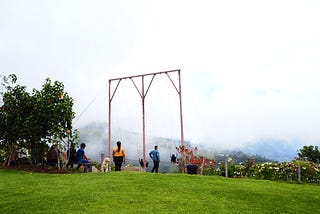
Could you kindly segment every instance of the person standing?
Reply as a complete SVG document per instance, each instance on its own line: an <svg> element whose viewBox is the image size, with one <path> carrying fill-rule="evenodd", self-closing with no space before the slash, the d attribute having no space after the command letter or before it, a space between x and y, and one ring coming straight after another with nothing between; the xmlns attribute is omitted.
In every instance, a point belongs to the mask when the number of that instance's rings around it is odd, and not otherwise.
<svg viewBox="0 0 320 214"><path fill-rule="evenodd" d="M158 146L156 146L155 145L154 150L152 150L149 154L149 155L153 161L154 165L151 171L151 173L155 172L158 173L158 171L160 160L160 155L158 150Z"/></svg>
<svg viewBox="0 0 320 214"><path fill-rule="evenodd" d="M70 164L71 168L73 168L73 164L76 164L77 163L76 150L76 145L75 143L71 143L70 149L67 150L68 164L69 166Z"/></svg>
<svg viewBox="0 0 320 214"><path fill-rule="evenodd" d="M122 163L125 163L125 152L123 147L121 147L121 142L119 141L117 141L116 145L113 149L113 153L112 153L114 164L115 162L115 171L121 171L121 167Z"/></svg>

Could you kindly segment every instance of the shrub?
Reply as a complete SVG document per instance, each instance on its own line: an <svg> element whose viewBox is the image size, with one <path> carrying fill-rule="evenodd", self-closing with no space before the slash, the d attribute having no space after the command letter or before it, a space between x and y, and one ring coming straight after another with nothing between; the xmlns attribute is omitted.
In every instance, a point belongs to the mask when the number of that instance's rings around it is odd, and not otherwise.
<svg viewBox="0 0 320 214"><path fill-rule="evenodd" d="M256 164L252 163L250 164L246 163L245 165L232 163L228 164L228 177L245 177L257 179L261 179L279 181L288 181L293 182L298 181L299 177L299 165L300 169L301 182L314 183L320 183L320 165L312 162L306 161L299 161L295 160L291 162L281 162L283 163L269 162ZM225 164L221 163L220 167L212 173L216 175L225 176Z"/></svg>

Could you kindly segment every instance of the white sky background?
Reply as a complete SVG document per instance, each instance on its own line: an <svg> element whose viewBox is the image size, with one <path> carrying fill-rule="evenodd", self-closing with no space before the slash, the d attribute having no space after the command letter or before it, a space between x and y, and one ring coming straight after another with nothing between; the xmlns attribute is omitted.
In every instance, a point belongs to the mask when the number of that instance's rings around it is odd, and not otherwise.
<svg viewBox="0 0 320 214"><path fill-rule="evenodd" d="M107 113L108 79L126 76L176 69L181 69L184 124L185 139L198 144L208 144L218 147L230 147L237 146L263 138L280 139L290 141L298 140L303 144L319 144L320 136L319 128L320 118L320 30L319 26L320 14L320 1L256 1L129 1L52 1L41 0L31 1L0 0L0 75L17 74L19 84L39 89L47 77L63 82L66 90L75 100L74 108L78 117L94 98L94 101L77 121L76 125L82 125L92 121L100 121L107 122ZM152 135L180 137L179 128L172 125L178 116L178 105L169 89L162 89L172 85L163 82L152 85L147 100L147 132ZM138 95L134 88L129 89L122 86L120 90L128 90L129 98L114 104L115 112L114 120L126 128L139 131L140 100L134 101L133 97ZM161 101L167 96L170 104L168 109Z"/></svg>

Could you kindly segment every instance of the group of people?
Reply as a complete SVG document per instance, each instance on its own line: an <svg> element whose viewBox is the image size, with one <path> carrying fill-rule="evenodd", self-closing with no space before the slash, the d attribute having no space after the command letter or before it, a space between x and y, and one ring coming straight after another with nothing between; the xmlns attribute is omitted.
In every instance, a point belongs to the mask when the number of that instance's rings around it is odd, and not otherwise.
<svg viewBox="0 0 320 214"><path fill-rule="evenodd" d="M125 155L124 149L121 145L121 141L117 141L117 145L113 148L112 155L115 165L115 171L121 171L121 168L123 162L124 164L126 160ZM156 146L155 145L154 150L150 151L149 155L151 159L152 159L154 164L152 170L151 169L152 174L154 172L158 173L159 166L160 160L160 154L158 150L158 146ZM139 160L139 161L142 167L144 164L143 160ZM146 164L145 166L147 166L147 162Z"/></svg>
<svg viewBox="0 0 320 214"><path fill-rule="evenodd" d="M87 157L85 153L86 144L85 143L81 143L80 148L76 151L75 145L76 144L72 143L70 148L67 152L67 153L68 154L62 153L63 161L68 161L68 165L74 166L72 165L77 163L79 168L82 165L84 165L86 170L88 168L91 173L92 169L92 164L90 158ZM57 145L52 145L47 153L47 164L53 166L57 165L58 163L58 159L60 152ZM69 158L66 157L69 156Z"/></svg>
<svg viewBox="0 0 320 214"><path fill-rule="evenodd" d="M76 152L75 145L76 144L72 144L70 150L67 151L69 158L69 163L72 167L72 164L84 165L89 168L90 173L92 170L92 164L91 160L85 153L86 144L85 143L81 143L80 147ZM115 171L121 171L121 168L122 164L126 162L126 155L124 149L121 145L121 141L117 141L116 145L113 149L112 154L113 160L115 164ZM158 173L159 166L160 162L160 154L158 150L158 146L155 146L153 150L149 152L149 156L153 161L153 167L151 171L152 173L154 172ZM56 164L58 163L57 158L58 160L58 149L57 147L53 145L50 149L47 154L47 162L50 164ZM140 164L142 164L142 166L148 166L146 165L148 164L144 165L143 160L139 160Z"/></svg>

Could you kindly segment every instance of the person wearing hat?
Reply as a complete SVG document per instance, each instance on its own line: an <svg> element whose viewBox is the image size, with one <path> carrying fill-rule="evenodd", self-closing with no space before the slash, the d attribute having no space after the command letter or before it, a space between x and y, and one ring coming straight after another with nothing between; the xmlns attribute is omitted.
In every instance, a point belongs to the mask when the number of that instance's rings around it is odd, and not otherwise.
<svg viewBox="0 0 320 214"><path fill-rule="evenodd" d="M76 156L79 167L81 165L89 166L89 170L91 173L92 169L92 166L90 158L87 157L85 153L86 144L85 143L81 143L80 147L82 147L77 150Z"/></svg>
<svg viewBox="0 0 320 214"><path fill-rule="evenodd" d="M124 149L125 148L121 147L121 142L119 141L117 141L116 145L113 149L113 153L112 153L114 164L115 162L115 171L121 171L121 167L122 163L125 163L125 154Z"/></svg>

